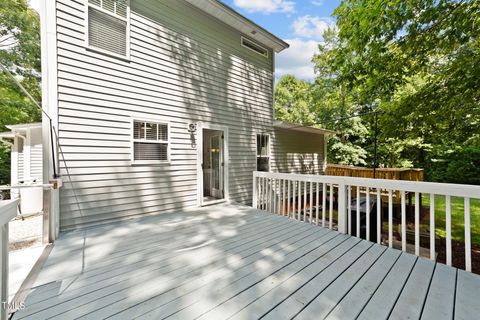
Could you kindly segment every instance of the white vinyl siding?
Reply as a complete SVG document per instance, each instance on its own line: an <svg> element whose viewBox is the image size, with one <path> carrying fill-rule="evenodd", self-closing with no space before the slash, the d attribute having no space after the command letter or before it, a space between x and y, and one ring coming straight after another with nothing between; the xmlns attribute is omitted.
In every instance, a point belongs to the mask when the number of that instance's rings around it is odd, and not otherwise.
<svg viewBox="0 0 480 320"><path fill-rule="evenodd" d="M324 135L275 128L273 138L272 136L271 157L270 163L271 165L271 172L308 174L324 174Z"/></svg>
<svg viewBox="0 0 480 320"><path fill-rule="evenodd" d="M226 126L229 130L229 200L249 205L252 196L251 189L252 173L256 168L255 133L272 131L273 115L272 97L273 89L273 61L241 46L239 33L182 1L170 0L146 0L130 2L130 61L126 61L84 49L85 23L85 6L82 0L57 0L58 77L59 107L59 137L72 180L66 180L61 192L60 207L60 223L62 229L93 223L145 214L153 214L197 205L197 147L201 142L197 140L198 132L192 135L188 130L188 124L197 123ZM154 119L160 117L169 123L170 161L168 165L132 165L132 119ZM61 160L61 174L66 175L66 168ZM80 209L75 202L78 198Z"/></svg>
<svg viewBox="0 0 480 320"><path fill-rule="evenodd" d="M89 0L88 4L87 17L88 24L87 41L88 47L117 55L123 57L127 57L129 44L128 33L129 26L128 15L128 0Z"/></svg>
<svg viewBox="0 0 480 320"><path fill-rule="evenodd" d="M159 213L197 205L197 165L198 131L193 134L188 131L189 124L196 123L228 127L229 181L229 201L250 204L252 197L252 172L256 170L256 134L262 132L273 133L273 63L271 53L267 58L241 46L241 34L181 0L131 0L130 5L130 61L84 49L86 5L81 0L57 0L59 139L72 179L65 179L60 192L60 224L63 229L140 215ZM169 123L170 160L168 165L132 165L132 119L154 120L159 118ZM61 175L67 175L63 159L60 163ZM272 135L271 144L275 143Z"/></svg>
<svg viewBox="0 0 480 320"><path fill-rule="evenodd" d="M133 120L133 133L132 146L133 150L132 155L132 160L134 164L147 164L164 163L169 161L169 127L168 123L154 122L139 120Z"/></svg>

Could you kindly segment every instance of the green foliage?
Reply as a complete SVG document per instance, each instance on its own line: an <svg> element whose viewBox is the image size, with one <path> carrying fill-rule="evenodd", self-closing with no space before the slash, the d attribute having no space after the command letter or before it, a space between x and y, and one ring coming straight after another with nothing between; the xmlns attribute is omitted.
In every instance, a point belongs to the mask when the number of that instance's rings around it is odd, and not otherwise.
<svg viewBox="0 0 480 320"><path fill-rule="evenodd" d="M307 81L297 79L291 75L286 75L279 80L275 89L275 112L277 119L292 123L307 124L312 123L314 120L312 106L312 99L310 85Z"/></svg>
<svg viewBox="0 0 480 320"><path fill-rule="evenodd" d="M446 150L439 154L437 159L433 159L432 164L427 169L427 173L431 178L432 180L444 182L473 184L480 185L480 147L475 147L471 146L463 147L459 146L452 150Z"/></svg>
<svg viewBox="0 0 480 320"><path fill-rule="evenodd" d="M40 76L40 36L39 17L37 13L29 7L27 0L1 0L0 5L0 61L25 87L39 103L41 99ZM42 119L39 111L25 96L10 78L5 73L0 72L0 131L6 131L6 125L12 124L33 122ZM10 162L9 147L2 145L0 149L0 184L8 183L10 179Z"/></svg>

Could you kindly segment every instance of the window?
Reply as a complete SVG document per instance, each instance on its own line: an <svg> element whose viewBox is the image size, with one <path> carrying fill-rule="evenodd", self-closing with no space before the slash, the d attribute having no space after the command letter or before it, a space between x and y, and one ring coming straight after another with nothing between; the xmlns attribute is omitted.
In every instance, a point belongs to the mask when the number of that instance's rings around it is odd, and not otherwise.
<svg viewBox="0 0 480 320"><path fill-rule="evenodd" d="M129 11L129 0L88 0L87 13L88 28L87 35L87 42L88 46L108 53L124 57L128 57L128 37L129 21L128 17Z"/></svg>
<svg viewBox="0 0 480 320"><path fill-rule="evenodd" d="M242 46L254 51L259 54L265 57L268 57L268 51L267 49L252 41L246 38L242 37L241 40Z"/></svg>
<svg viewBox="0 0 480 320"><path fill-rule="evenodd" d="M265 134L257 134L257 171L263 171L267 172L269 171L270 149L269 139L269 135Z"/></svg>
<svg viewBox="0 0 480 320"><path fill-rule="evenodd" d="M134 163L150 163L169 162L169 127L168 123L148 122L150 121L133 120L133 150L132 159Z"/></svg>

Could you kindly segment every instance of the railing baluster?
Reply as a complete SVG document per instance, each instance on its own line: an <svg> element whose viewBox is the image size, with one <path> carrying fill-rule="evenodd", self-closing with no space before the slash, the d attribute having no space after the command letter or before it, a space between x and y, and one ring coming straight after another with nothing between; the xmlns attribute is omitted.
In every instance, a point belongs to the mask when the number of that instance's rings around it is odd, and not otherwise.
<svg viewBox="0 0 480 320"><path fill-rule="evenodd" d="M271 212L270 210L271 206L270 197L270 185L271 179L269 178L267 178L267 187L266 191L267 203L267 210L265 211Z"/></svg>
<svg viewBox="0 0 480 320"><path fill-rule="evenodd" d="M356 186L356 236L359 237L360 237L360 219L361 215L360 214L360 187L358 186Z"/></svg>
<svg viewBox="0 0 480 320"><path fill-rule="evenodd" d="M370 241L370 194L369 187L366 187L366 240L369 241Z"/></svg>
<svg viewBox="0 0 480 320"><path fill-rule="evenodd" d="M294 179L292 182L292 194L293 192L292 199L293 202L292 207L292 216L295 220L296 218L296 182Z"/></svg>
<svg viewBox="0 0 480 320"><path fill-rule="evenodd" d="M347 210L348 214L348 234L351 235L352 235L352 227L351 204L352 200L351 191L351 187L349 184L348 189L348 201L347 206L348 206Z"/></svg>
<svg viewBox="0 0 480 320"><path fill-rule="evenodd" d="M310 202L309 207L310 219L309 223L312 223L313 221L312 217L313 213L312 211L313 209L313 182L310 182L310 189L309 200Z"/></svg>
<svg viewBox="0 0 480 320"><path fill-rule="evenodd" d="M432 192L430 195L430 259L432 260L436 260L435 255L435 218L434 214L435 208L435 196Z"/></svg>
<svg viewBox="0 0 480 320"><path fill-rule="evenodd" d="M322 183L322 227L325 227L326 219L326 196L327 188L326 183Z"/></svg>
<svg viewBox="0 0 480 320"><path fill-rule="evenodd" d="M263 182L264 186L263 191L263 203L264 201L263 207L262 209L266 211L267 211L267 200L268 202L267 197L267 179L268 178L264 177L264 181Z"/></svg>
<svg viewBox="0 0 480 320"><path fill-rule="evenodd" d="M304 214L303 221L307 222L307 181L305 181L304 184L304 191L303 198L304 196L304 201L303 216Z"/></svg>
<svg viewBox="0 0 480 320"><path fill-rule="evenodd" d="M316 186L316 224L318 227L319 221L319 184L317 181Z"/></svg>
<svg viewBox="0 0 480 320"><path fill-rule="evenodd" d="M273 178L275 179L272 179L273 189L272 187L273 204L273 208L272 212L275 213L277 212L277 179Z"/></svg>
<svg viewBox="0 0 480 320"><path fill-rule="evenodd" d="M381 227L382 229L381 222L381 199L381 189L379 188L377 188L377 243L380 244L381 244Z"/></svg>
<svg viewBox="0 0 480 320"><path fill-rule="evenodd" d="M446 198L446 264L450 266L451 266L452 262L452 253L451 232L451 196L447 195Z"/></svg>
<svg viewBox="0 0 480 320"><path fill-rule="evenodd" d="M388 243L390 248L394 247L393 246L393 198L392 191L390 188L388 191Z"/></svg>
<svg viewBox="0 0 480 320"><path fill-rule="evenodd" d="M467 272L471 272L471 238L470 231L471 233L470 224L470 198L466 197L464 199L464 217L465 239L465 269Z"/></svg>
<svg viewBox="0 0 480 320"><path fill-rule="evenodd" d="M286 214L285 206L286 202L286 181L288 180L284 179L283 180L282 197L282 215L285 216Z"/></svg>
<svg viewBox="0 0 480 320"><path fill-rule="evenodd" d="M406 208L405 191L401 191L401 229L402 247L402 251L406 251Z"/></svg>
<svg viewBox="0 0 480 320"><path fill-rule="evenodd" d="M291 181L289 180L287 180L287 213L288 217L291 217L291 187L290 189Z"/></svg>
<svg viewBox="0 0 480 320"><path fill-rule="evenodd" d="M330 192L329 201L330 199L329 208L329 228L332 229L333 225L333 183L331 183L330 186Z"/></svg>
<svg viewBox="0 0 480 320"><path fill-rule="evenodd" d="M299 181L298 186L298 220L301 221L303 220L301 220L302 202L302 183L303 182Z"/></svg>
<svg viewBox="0 0 480 320"><path fill-rule="evenodd" d="M419 193L415 191L415 255L419 256L420 254L420 202Z"/></svg>

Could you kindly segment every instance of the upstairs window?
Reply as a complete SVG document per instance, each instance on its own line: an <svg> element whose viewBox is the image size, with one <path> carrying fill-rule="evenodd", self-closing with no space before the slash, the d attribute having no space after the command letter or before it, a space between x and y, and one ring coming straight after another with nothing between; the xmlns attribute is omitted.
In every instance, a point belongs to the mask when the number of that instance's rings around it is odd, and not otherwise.
<svg viewBox="0 0 480 320"><path fill-rule="evenodd" d="M128 17L129 13L129 0L88 0L88 20L87 43L89 47L108 53L124 57L128 57L129 39L128 40L129 21Z"/></svg>
<svg viewBox="0 0 480 320"><path fill-rule="evenodd" d="M168 123L151 122L147 121L133 120L133 152L132 159L134 163L152 163L167 162L170 160L169 153L169 127Z"/></svg>
<svg viewBox="0 0 480 320"><path fill-rule="evenodd" d="M241 45L265 57L268 57L268 50L255 42L246 38L242 37L241 40Z"/></svg>
<svg viewBox="0 0 480 320"><path fill-rule="evenodd" d="M257 171L263 171L267 172L269 171L270 149L270 144L269 135L265 134L257 134Z"/></svg>

